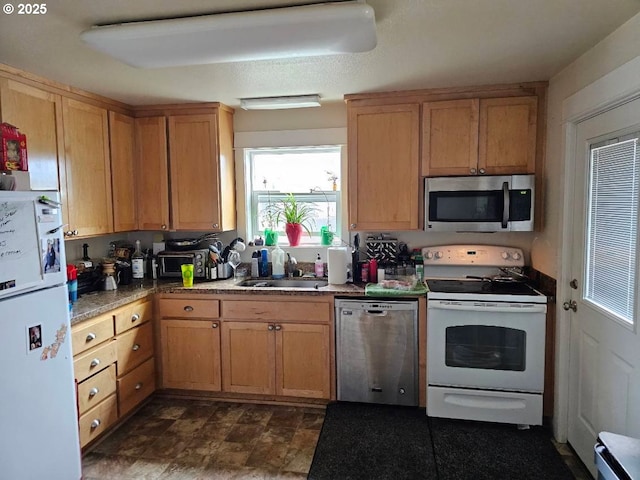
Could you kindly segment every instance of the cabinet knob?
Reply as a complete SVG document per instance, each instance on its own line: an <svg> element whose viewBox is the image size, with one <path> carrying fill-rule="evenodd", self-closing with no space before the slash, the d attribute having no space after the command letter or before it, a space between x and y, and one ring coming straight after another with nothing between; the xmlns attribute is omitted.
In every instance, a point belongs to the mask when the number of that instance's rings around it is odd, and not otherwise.
<svg viewBox="0 0 640 480"><path fill-rule="evenodd" d="M184 311L189 312L191 312L195 309L191 306L188 305L184 307Z"/></svg>
<svg viewBox="0 0 640 480"><path fill-rule="evenodd" d="M275 328L276 331L280 331L282 328L282 326L280 325L276 325Z"/></svg>
<svg viewBox="0 0 640 480"><path fill-rule="evenodd" d="M480 174L485 174L485 170L484 168L480 168L479 171Z"/></svg>
<svg viewBox="0 0 640 480"><path fill-rule="evenodd" d="M99 358L95 358L91 361L90 366L92 368L97 366L101 363L100 362Z"/></svg>
<svg viewBox="0 0 640 480"><path fill-rule="evenodd" d="M218 328L219 324L218 326L218 323L212 323L212 328Z"/></svg>
<svg viewBox="0 0 640 480"><path fill-rule="evenodd" d="M167 225L166 224L162 224L161 227L162 230L166 230L167 229Z"/></svg>
<svg viewBox="0 0 640 480"><path fill-rule="evenodd" d="M86 338L86 342L89 342L95 339L96 338L96 334L94 333L89 333Z"/></svg>
<svg viewBox="0 0 640 480"><path fill-rule="evenodd" d="M99 393L99 390L96 386L89 391L89 397L93 397Z"/></svg>
<svg viewBox="0 0 640 480"><path fill-rule="evenodd" d="M90 425L91 429L95 429L99 427L101 423L101 420L99 419L94 419L91 423Z"/></svg>
<svg viewBox="0 0 640 480"><path fill-rule="evenodd" d="M143 384L143 382L140 382L135 385L135 390L140 390L142 388Z"/></svg>
<svg viewBox="0 0 640 480"><path fill-rule="evenodd" d="M356 225L357 224L354 223L350 224L350 228L353 229L357 228L356 227Z"/></svg>
<svg viewBox="0 0 640 480"><path fill-rule="evenodd" d="M218 228L218 224L216 223L215 223L211 226L214 228Z"/></svg>
<svg viewBox="0 0 640 480"><path fill-rule="evenodd" d="M140 319L140 315L136 313L134 314L133 314L131 318L131 322L135 322L139 320Z"/></svg>
<svg viewBox="0 0 640 480"><path fill-rule="evenodd" d="M470 171L471 174L476 174L477 171L476 168L471 168Z"/></svg>
<svg viewBox="0 0 640 480"><path fill-rule="evenodd" d="M136 344L133 345L132 348L133 351L138 351L140 349L140 345L136 343Z"/></svg>
<svg viewBox="0 0 640 480"><path fill-rule="evenodd" d="M267 327L269 331L273 331L275 327L276 326L269 324L271 325L267 325L269 326Z"/></svg>

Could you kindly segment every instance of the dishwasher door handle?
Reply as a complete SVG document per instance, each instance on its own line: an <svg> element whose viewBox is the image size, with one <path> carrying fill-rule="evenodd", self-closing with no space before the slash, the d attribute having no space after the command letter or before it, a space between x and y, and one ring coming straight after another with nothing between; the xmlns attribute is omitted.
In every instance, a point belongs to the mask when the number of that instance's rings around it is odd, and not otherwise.
<svg viewBox="0 0 640 480"><path fill-rule="evenodd" d="M366 313L370 315L377 316L387 316L388 312L389 311L379 310L365 310Z"/></svg>

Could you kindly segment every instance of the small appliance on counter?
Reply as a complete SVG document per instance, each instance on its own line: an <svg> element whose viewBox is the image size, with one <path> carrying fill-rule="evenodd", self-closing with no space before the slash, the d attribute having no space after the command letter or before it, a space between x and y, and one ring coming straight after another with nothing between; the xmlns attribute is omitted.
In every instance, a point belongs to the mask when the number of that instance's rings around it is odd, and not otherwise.
<svg viewBox="0 0 640 480"><path fill-rule="evenodd" d="M173 251L166 250L158 253L158 260L159 276L162 278L182 278L181 264L194 264L194 270L193 274L195 279L202 279L206 278L206 263L209 253L209 249L199 249L195 250Z"/></svg>

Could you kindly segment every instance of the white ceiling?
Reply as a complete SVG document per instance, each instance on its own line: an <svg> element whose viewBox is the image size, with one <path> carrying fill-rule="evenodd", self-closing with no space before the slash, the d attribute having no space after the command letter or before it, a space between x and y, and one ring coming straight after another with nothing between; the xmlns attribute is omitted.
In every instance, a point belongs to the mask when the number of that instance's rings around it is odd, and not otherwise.
<svg viewBox="0 0 640 480"><path fill-rule="evenodd" d="M0 14L0 62L67 84L131 104L165 103L199 101L220 101L236 108L240 98L249 97L319 93L324 101L341 101L344 94L367 92L547 80L640 11L640 0L368 0L376 15L378 45L373 51L357 54L143 70L130 67L87 47L79 38L79 33L93 25L141 20L317 3L313 1L253 0L55 0L47 3L48 12L43 16Z"/></svg>

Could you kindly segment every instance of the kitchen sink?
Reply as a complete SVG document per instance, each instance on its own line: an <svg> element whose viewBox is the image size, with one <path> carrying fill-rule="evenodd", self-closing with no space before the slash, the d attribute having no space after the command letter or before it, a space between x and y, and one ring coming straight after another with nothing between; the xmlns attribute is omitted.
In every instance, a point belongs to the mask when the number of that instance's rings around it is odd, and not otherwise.
<svg viewBox="0 0 640 480"><path fill-rule="evenodd" d="M328 285L328 281L324 280L318 280L311 278L307 280L297 279L259 279L245 280L239 283L238 286L259 288L263 287L270 288L287 288L298 289L302 288L317 289Z"/></svg>

